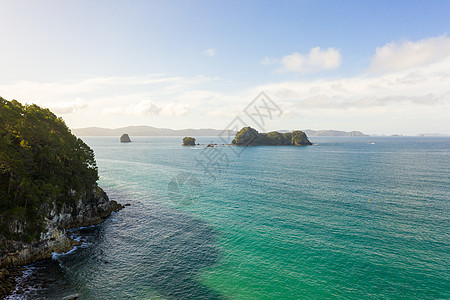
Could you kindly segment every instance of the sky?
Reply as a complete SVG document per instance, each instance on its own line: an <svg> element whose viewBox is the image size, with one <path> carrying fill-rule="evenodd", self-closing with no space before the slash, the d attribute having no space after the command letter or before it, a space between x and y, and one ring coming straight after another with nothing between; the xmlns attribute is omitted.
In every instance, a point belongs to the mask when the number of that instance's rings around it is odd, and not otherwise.
<svg viewBox="0 0 450 300"><path fill-rule="evenodd" d="M0 96L9 100L16 99L23 103L33 103L49 108L64 119L71 129L94 126L112 128L140 125L178 129L187 128L206 128L225 129L262 91L283 111L265 124L265 130L321 129L358 130L370 134L389 134L450 133L450 1L359 1L282 0L278 1L199 1L191 0L137 1L94 1L0 0Z"/></svg>

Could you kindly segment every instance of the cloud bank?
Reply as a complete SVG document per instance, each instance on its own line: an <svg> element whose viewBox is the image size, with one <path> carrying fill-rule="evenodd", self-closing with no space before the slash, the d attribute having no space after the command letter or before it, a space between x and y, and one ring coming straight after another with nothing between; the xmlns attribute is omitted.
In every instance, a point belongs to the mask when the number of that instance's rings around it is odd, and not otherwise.
<svg viewBox="0 0 450 300"><path fill-rule="evenodd" d="M103 114L116 115L146 116L157 116L155 115L164 116L183 116L188 114L190 109L189 105L177 104L172 103L160 105L150 100L145 100L138 103L127 106L120 106L109 108L105 108L102 112Z"/></svg>
<svg viewBox="0 0 450 300"><path fill-rule="evenodd" d="M80 112L88 108L88 105L86 100L79 98L78 98L74 101L65 102L53 103L48 103L44 105L50 109L50 110L56 114L68 114Z"/></svg>
<svg viewBox="0 0 450 300"><path fill-rule="evenodd" d="M411 41L404 41L400 43L396 42L389 43L382 47L377 48L370 67L370 71L377 73L397 71L404 70L437 62L443 59L450 57L450 37L442 36L420 40L415 42Z"/></svg>
<svg viewBox="0 0 450 300"><path fill-rule="evenodd" d="M317 79L296 79L295 74L288 80L279 80L280 74L272 74L264 82L242 85L232 79L223 79L204 76L181 77L158 74L130 77L100 77L78 80L47 82L36 82L24 81L0 84L0 95L7 99L17 99L23 102L36 103L62 115L71 127L104 126L111 127L146 124L163 127L211 127L220 128L227 125L232 118L241 113L246 104L263 90L282 108L285 123L279 123L278 129L293 128L297 128L305 121L306 126L320 128L324 127L353 130L363 130L366 123L368 128L380 128L385 125L386 131L393 126L403 126L404 130L434 125L428 129L436 132L450 127L448 116L450 112L450 39L444 36L417 41L392 42L376 49L372 62L360 74L339 78ZM283 69L286 74L330 70L340 66L342 58L338 50L331 48L323 50L318 47L305 54L293 53L280 59L265 57L261 63ZM183 118L164 118L169 116L183 116ZM344 128L337 124L348 124ZM385 118L391 119L390 125Z"/></svg>
<svg viewBox="0 0 450 300"><path fill-rule="evenodd" d="M278 71L284 73L288 72L305 73L317 72L318 71L335 69L341 65L342 56L338 50L333 48L329 48L323 51L320 47L312 48L308 54L301 54L297 52L292 53L281 58L280 63L281 65ZM267 64L272 61L268 58L263 60L262 64Z"/></svg>

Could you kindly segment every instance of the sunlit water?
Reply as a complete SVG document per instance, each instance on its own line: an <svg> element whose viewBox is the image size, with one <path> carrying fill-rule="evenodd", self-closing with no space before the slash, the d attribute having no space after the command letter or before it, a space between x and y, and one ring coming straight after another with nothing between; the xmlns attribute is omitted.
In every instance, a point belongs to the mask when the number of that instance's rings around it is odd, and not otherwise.
<svg viewBox="0 0 450 300"><path fill-rule="evenodd" d="M87 239L84 244L70 253L29 267L38 282L28 296L54 298L77 294L83 299L297 299L365 298L440 299L450 298L450 226L449 222L450 192L450 138L367 137L351 138L310 138L316 145L307 147L267 146L240 148L224 146L205 150L204 146L181 147L181 138L165 137L132 137L134 143L120 144L117 138L83 138L95 150L100 176L100 184L114 201L132 204L99 226L82 229L79 233ZM199 138L199 143L218 142L217 138ZM39 284L39 278L52 278L52 283ZM244 150L238 155L234 154L235 149Z"/></svg>

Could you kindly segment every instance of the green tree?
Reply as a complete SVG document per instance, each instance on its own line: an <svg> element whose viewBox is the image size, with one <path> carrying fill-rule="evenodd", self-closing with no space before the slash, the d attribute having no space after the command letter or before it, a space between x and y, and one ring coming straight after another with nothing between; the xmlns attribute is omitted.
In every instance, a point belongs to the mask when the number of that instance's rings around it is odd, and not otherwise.
<svg viewBox="0 0 450 300"><path fill-rule="evenodd" d="M0 224L7 224L9 219L14 218L23 220L24 226L24 235L30 237L37 236L42 228L42 217L40 209L44 203L50 203L54 202L60 205L68 201L72 201L76 199L75 195L83 195L95 187L98 176L94 153L83 141L72 134L62 119L53 114L50 110L42 108L36 105L22 105L17 100L8 101L0 97ZM5 226L0 226L0 234L6 235L11 234Z"/></svg>
<svg viewBox="0 0 450 300"><path fill-rule="evenodd" d="M311 145L305 133L301 131L295 131L291 133L286 133L282 134L275 131L267 133L260 133L256 130L250 127L244 127L237 133L235 138L231 144L244 146L265 145Z"/></svg>
<svg viewBox="0 0 450 300"><path fill-rule="evenodd" d="M183 141L182 145L185 146L192 146L196 145L196 139L191 137L186 137L182 139L184 140Z"/></svg>

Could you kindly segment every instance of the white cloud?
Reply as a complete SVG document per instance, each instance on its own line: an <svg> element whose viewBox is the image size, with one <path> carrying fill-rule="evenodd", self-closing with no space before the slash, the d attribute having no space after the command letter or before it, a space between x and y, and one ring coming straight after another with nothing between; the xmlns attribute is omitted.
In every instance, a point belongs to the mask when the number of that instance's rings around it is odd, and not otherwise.
<svg viewBox="0 0 450 300"><path fill-rule="evenodd" d="M239 115L242 111L242 107L238 105L227 105L227 107L223 107L212 111L208 111L206 115L209 117L221 118L225 118L232 119Z"/></svg>
<svg viewBox="0 0 450 300"><path fill-rule="evenodd" d="M137 91L140 89L162 89L176 91L182 90L196 85L218 80L218 78L212 78L204 76L183 77L173 76L166 76L162 74L152 74L144 76L114 77L95 77L77 81L73 80L69 80L52 82L42 82L22 81L0 84L0 95L5 98L10 99L16 99L25 102L58 102L69 101L83 94L88 94L89 98L94 95L106 92L110 94L117 94L130 89Z"/></svg>
<svg viewBox="0 0 450 300"><path fill-rule="evenodd" d="M84 110L87 109L88 105L85 99L78 98L74 101L68 102L46 103L42 103L41 106L49 108L52 112L58 115L59 114L67 114L79 112Z"/></svg>
<svg viewBox="0 0 450 300"><path fill-rule="evenodd" d="M200 127L223 128L235 117L243 114L243 110L261 91L265 91L280 107L283 111L282 119L272 120L273 128L266 129L323 128L332 128L346 130L359 130L377 132L389 132L389 127L402 126L406 132L433 131L447 131L450 126L448 119L450 112L450 57L409 69L386 73L374 73L336 79L295 80L256 85L243 89L234 81L201 76L183 77L156 75L129 77L104 77L81 80L62 81L41 83L26 81L0 84L0 95L8 99L17 99L23 102L35 102L49 108L59 114L63 114L67 124L73 128L92 126L112 127L147 124L152 126L173 128ZM182 118L166 118L162 116L187 116Z"/></svg>
<svg viewBox="0 0 450 300"><path fill-rule="evenodd" d="M216 52L216 49L212 48L209 48L205 50L202 53L205 55L210 57L215 56Z"/></svg>
<svg viewBox="0 0 450 300"><path fill-rule="evenodd" d="M424 66L419 70L409 71L409 70L369 77L358 76L340 79L305 81L288 81L257 86L253 90L255 94L262 89L278 100L293 103L301 110L320 109L334 109L367 108L399 106L405 107L405 113L411 106L435 106L448 107L450 103L450 57L432 65Z"/></svg>
<svg viewBox="0 0 450 300"><path fill-rule="evenodd" d="M415 67L426 65L450 57L450 37L442 36L420 40L415 42L409 41L405 41L401 43L392 42L376 49L376 53L372 60L370 68L371 72L386 72L403 70Z"/></svg>
<svg viewBox="0 0 450 300"><path fill-rule="evenodd" d="M336 68L340 66L342 58L342 56L338 50L333 48L329 48L325 50L321 50L320 47L315 47L307 54L301 54L297 52L285 56L280 59L281 67L277 70L280 72L288 72L307 73L319 71L324 70L331 70Z"/></svg>
<svg viewBox="0 0 450 300"><path fill-rule="evenodd" d="M144 116L154 116L158 115L163 116L180 116L187 115L190 109L189 105L177 104L171 103L163 105L160 105L150 100L146 100L127 106L119 106L108 108L103 109L102 113L112 115L121 115Z"/></svg>
<svg viewBox="0 0 450 300"><path fill-rule="evenodd" d="M262 59L261 64L264 65L269 66L267 65L272 65L276 64L279 60L276 58L275 58L267 57L267 56Z"/></svg>
<svg viewBox="0 0 450 300"><path fill-rule="evenodd" d="M164 105L161 109L159 115L164 116L183 116L188 114L190 110L190 106L189 105L177 104L169 104L168 105Z"/></svg>

